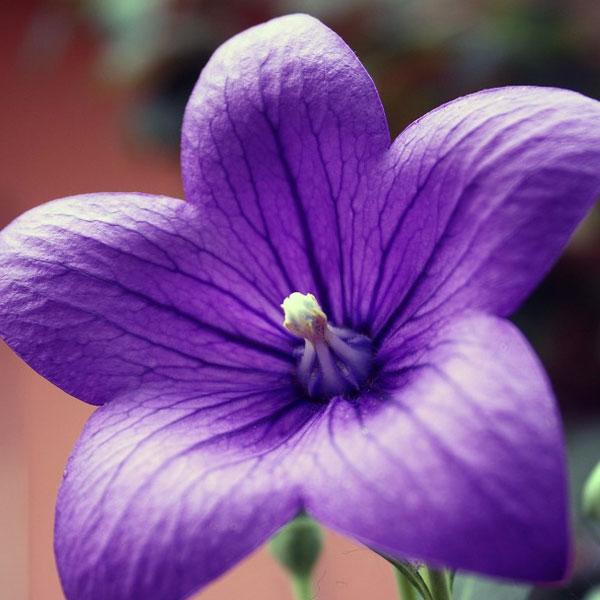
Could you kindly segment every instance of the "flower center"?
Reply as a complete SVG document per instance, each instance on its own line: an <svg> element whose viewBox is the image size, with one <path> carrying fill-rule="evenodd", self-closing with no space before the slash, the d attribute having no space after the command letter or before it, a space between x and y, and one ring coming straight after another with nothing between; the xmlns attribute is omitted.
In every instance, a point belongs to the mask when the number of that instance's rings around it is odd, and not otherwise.
<svg viewBox="0 0 600 600"><path fill-rule="evenodd" d="M296 375L311 397L327 399L337 395L350 394L358 391L370 372L372 360L372 346L369 339L350 330L334 327L329 324L326 316L313 295L294 292L281 305L285 314L284 327L293 334L304 339L304 348L300 351Z"/></svg>

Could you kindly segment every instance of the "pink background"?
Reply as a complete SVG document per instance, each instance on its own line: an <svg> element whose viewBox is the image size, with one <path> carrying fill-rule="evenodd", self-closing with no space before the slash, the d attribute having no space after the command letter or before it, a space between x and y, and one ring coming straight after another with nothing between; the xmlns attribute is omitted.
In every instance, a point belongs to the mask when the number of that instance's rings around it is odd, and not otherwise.
<svg viewBox="0 0 600 600"><path fill-rule="evenodd" d="M130 99L122 90L105 87L94 76L92 66L94 48L89 35L81 31L75 32L66 54L57 63L45 48L27 45L34 3L21 2L4 11L0 42L0 130L2 134L0 150L0 228L24 210L54 198L92 191L140 191L182 197L179 164L169 155L127 147L119 122ZM0 597L15 600L54 600L63 598L54 562L52 547L54 500L68 454L92 408L68 396L38 376L1 343L0 360ZM386 563L366 549L331 533L327 535L325 550L316 572L316 597L330 599L395 598L393 576ZM291 598L286 577L263 548L197 596L204 599L258 598L262 600Z"/></svg>

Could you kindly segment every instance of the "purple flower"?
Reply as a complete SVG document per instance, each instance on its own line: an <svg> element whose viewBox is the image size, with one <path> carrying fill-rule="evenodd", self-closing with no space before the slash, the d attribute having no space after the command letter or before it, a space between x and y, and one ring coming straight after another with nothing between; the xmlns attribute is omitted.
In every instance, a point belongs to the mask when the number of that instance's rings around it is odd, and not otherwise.
<svg viewBox="0 0 600 600"><path fill-rule="evenodd" d="M562 432L551 388L536 356L516 328L505 320L549 270L574 228L600 193L600 104L568 90L521 87L487 90L444 105L415 122L391 144L384 113L372 80L344 42L316 20L301 15L283 17L240 34L220 48L204 70L187 106L183 132L183 175L188 202L142 194L94 194L57 200L26 213L1 233L0 327L3 338L37 371L69 393L100 408L91 417L69 460L58 498L55 548L63 585L68 599L178 599L206 584L248 554L303 509L324 524L389 554L515 579L554 580L563 577L569 553ZM294 292L315 295L288 299L286 326L306 342L282 327L281 303Z"/></svg>

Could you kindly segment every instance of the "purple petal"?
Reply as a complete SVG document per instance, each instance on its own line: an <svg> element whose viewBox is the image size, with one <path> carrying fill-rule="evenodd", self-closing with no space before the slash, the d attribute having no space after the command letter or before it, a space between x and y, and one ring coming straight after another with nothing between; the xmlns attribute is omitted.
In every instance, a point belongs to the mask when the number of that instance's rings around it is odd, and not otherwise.
<svg viewBox="0 0 600 600"><path fill-rule="evenodd" d="M305 457L297 471L304 470L306 509L323 523L393 556L420 559L436 564L508 578L538 581L558 581L565 573L568 549L567 514L563 447L560 424L550 387L538 361L520 333L509 322L480 314L460 317L441 329L411 364L389 357L382 376L382 390L365 395L358 403L335 398L304 441Z"/></svg>
<svg viewBox="0 0 600 600"><path fill-rule="evenodd" d="M4 230L0 237L0 332L9 345L42 375L71 394L92 404L101 404L118 393L161 381L170 381L173 386L186 381L212 382L213 390L228 389L239 376L265 389L289 379L294 364L288 335L282 330L279 304L237 268L212 252L201 235L197 208L176 199L132 194L97 194L59 200L29 211Z"/></svg>
<svg viewBox="0 0 600 600"><path fill-rule="evenodd" d="M483 91L451 102L423 116L398 137L389 154L389 176L377 192L382 203L380 237L372 240L383 249L382 260L378 262L369 295L373 300L370 324L379 342L411 319L425 325L433 316L472 307L503 316L512 313L552 266L577 224L600 194L600 103L570 91L547 88L514 87Z"/></svg>
<svg viewBox="0 0 600 600"><path fill-rule="evenodd" d="M350 49L333 33L309 16L295 15L274 20L236 36L217 51L201 77L188 105L183 131L182 163L188 199L202 206L219 251L283 297L296 290L315 293L333 323L372 332L380 341L411 317L471 307L503 315L510 314L550 268L574 228L600 192L600 104L573 92L546 88L508 88L490 90L460 99L425 116L406 130L388 151L389 138L384 115L374 85Z"/></svg>
<svg viewBox="0 0 600 600"><path fill-rule="evenodd" d="M187 106L183 129L182 166L187 200L202 206L223 257L251 269L257 279L278 292L280 301L293 291L312 292L336 325L348 322L354 274L349 263L349 247L363 220L360 216L354 224L352 213L363 210L369 187L368 174L376 172L376 163L389 146L389 131L374 84L354 54L338 36L316 20L303 14L279 18L240 34L219 48L204 70Z"/></svg>
<svg viewBox="0 0 600 600"><path fill-rule="evenodd" d="M280 465L297 432L313 417L313 410L287 388L257 393L253 386L238 382L235 392L217 394L195 387L173 393L169 385L121 397L101 407L90 419L68 462L57 505L55 547L60 575L67 598L75 600L137 600L141 598L176 600L186 597L243 558L301 510L300 496L289 472Z"/></svg>

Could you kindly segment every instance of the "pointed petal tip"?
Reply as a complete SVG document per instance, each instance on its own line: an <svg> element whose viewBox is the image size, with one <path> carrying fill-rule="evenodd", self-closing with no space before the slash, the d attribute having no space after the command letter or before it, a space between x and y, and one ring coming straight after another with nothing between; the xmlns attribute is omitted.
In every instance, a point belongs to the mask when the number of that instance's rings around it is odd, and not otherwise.
<svg viewBox="0 0 600 600"><path fill-rule="evenodd" d="M211 379L216 387L227 387L226 374L239 373L247 380L257 376L264 384L289 375L289 366L293 361L288 342L279 324L270 317L264 292L250 282L235 264L229 264L206 246L195 206L179 200L138 194L97 194L60 199L28 211L3 230L0 248L0 331L4 339L31 367L67 393L96 406L122 393L163 379L184 387L200 377Z"/></svg>
<svg viewBox="0 0 600 600"><path fill-rule="evenodd" d="M420 368L396 376L396 386L383 396L389 400L382 403L378 393L354 406L344 402L330 403L321 423L320 434L315 433L311 452L320 458L306 482L307 511L327 525L391 555L413 558L490 576L523 581L554 582L564 577L567 566L569 541L564 446L554 398L540 363L518 330L509 321L470 312L446 322L435 337L428 340L429 351L419 357ZM335 491L344 488L343 497Z"/></svg>
<svg viewBox="0 0 600 600"><path fill-rule="evenodd" d="M301 504L292 473L281 465L297 432L313 414L307 407L298 404L290 390L282 390L278 396L265 392L261 402L242 393L216 396L197 390L196 395L176 393L160 385L149 398L148 390L120 397L98 409L89 420L71 455L58 496L55 525L55 554L65 594L69 600L137 600L142 597L157 600L180 600L203 588L250 553L301 511Z"/></svg>

